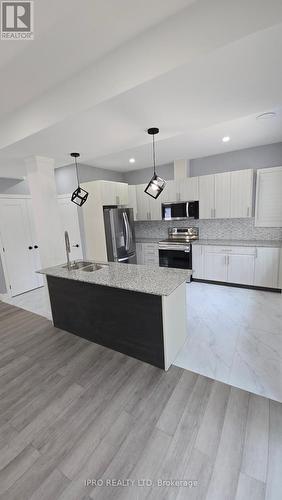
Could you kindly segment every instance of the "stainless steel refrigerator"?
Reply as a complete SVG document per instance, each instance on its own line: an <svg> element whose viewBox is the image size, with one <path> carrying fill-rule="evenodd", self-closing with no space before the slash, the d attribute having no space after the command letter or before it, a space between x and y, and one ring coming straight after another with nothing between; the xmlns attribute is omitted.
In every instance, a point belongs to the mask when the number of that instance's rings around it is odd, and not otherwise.
<svg viewBox="0 0 282 500"><path fill-rule="evenodd" d="M129 208L122 208L104 207L104 219L107 250L108 261L113 261L123 263L137 264L136 255L136 249L134 227L133 209Z"/></svg>

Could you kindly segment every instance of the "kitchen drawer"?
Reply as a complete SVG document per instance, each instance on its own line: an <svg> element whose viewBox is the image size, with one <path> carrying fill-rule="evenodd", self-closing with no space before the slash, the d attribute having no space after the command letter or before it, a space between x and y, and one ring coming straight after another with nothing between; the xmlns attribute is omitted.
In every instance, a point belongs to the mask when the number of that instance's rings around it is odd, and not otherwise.
<svg viewBox="0 0 282 500"><path fill-rule="evenodd" d="M158 244L156 243L143 243L144 250L158 250Z"/></svg>
<svg viewBox="0 0 282 500"><path fill-rule="evenodd" d="M158 259L150 259L146 258L144 262L145 265L153 265L158 266L159 264L159 263Z"/></svg>
<svg viewBox="0 0 282 500"><path fill-rule="evenodd" d="M158 256L158 245L144 244L143 245L143 251L145 256Z"/></svg>
<svg viewBox="0 0 282 500"><path fill-rule="evenodd" d="M205 248L206 253L214 253L230 255L234 254L238 255L255 255L256 253L256 249L255 247L235 246L228 246L206 245Z"/></svg>

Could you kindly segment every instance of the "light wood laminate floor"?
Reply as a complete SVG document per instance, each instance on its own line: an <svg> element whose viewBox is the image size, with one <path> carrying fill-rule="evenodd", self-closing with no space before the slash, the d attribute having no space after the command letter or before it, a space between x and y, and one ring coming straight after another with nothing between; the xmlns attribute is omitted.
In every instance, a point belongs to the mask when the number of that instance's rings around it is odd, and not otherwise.
<svg viewBox="0 0 282 500"><path fill-rule="evenodd" d="M54 328L51 322L44 318L0 301L0 399L0 500L144 499L151 499L280 500L282 488L282 409L281 404L173 366L166 373L156 368ZM106 481L114 480L132 480L131 486L107 486ZM177 486L169 480L196 480L194 487ZM86 479L101 480L96 487L84 485ZM142 486L136 482L145 478L155 485ZM158 480L169 481L162 487L158 486Z"/></svg>

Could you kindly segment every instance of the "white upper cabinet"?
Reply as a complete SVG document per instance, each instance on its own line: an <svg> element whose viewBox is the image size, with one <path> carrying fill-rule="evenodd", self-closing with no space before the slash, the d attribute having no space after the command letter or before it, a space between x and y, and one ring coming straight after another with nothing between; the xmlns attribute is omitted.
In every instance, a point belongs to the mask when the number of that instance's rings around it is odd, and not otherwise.
<svg viewBox="0 0 282 500"><path fill-rule="evenodd" d="M179 179L176 181L178 185L178 192L180 196L180 200L183 201L192 201L199 200L199 177L188 177L183 179Z"/></svg>
<svg viewBox="0 0 282 500"><path fill-rule="evenodd" d="M259 169L257 172L256 205L255 214L255 225L262 227L282 227L282 167L274 167L276 168Z"/></svg>
<svg viewBox="0 0 282 500"><path fill-rule="evenodd" d="M162 192L160 196L161 198L161 203L168 202L175 202L180 200L180 195L178 187L177 182L173 180L166 181L166 185L163 192Z"/></svg>
<svg viewBox="0 0 282 500"><path fill-rule="evenodd" d="M137 205L136 190L136 186L134 185L129 185L128 188L128 207L133 209L134 219L135 220L137 220Z"/></svg>
<svg viewBox="0 0 282 500"><path fill-rule="evenodd" d="M227 172L211 175L199 176L199 210L201 219L209 219L214 218L218 219L235 218L246 218L252 216L253 198L253 186L254 178L252 169L247 170Z"/></svg>
<svg viewBox="0 0 282 500"><path fill-rule="evenodd" d="M223 219L230 218L230 191L231 187L230 178L230 172L226 172L224 173L214 174L214 188L215 192L214 207L213 217Z"/></svg>
<svg viewBox="0 0 282 500"><path fill-rule="evenodd" d="M252 217L253 213L253 194L254 178L254 174L252 169L243 170L230 172L231 180L230 214L230 218L245 218Z"/></svg>
<svg viewBox="0 0 282 500"><path fill-rule="evenodd" d="M216 176L212 175L199 176L199 215L200 219L209 219L214 218L215 202L215 177Z"/></svg>
<svg viewBox="0 0 282 500"><path fill-rule="evenodd" d="M156 200L144 192L145 188L146 188L147 184L141 184L136 186L137 213L137 220L161 220L161 213L162 193Z"/></svg>
<svg viewBox="0 0 282 500"><path fill-rule="evenodd" d="M128 185L125 183L116 182L108 181L96 181L99 183L102 205L128 205Z"/></svg>
<svg viewBox="0 0 282 500"><path fill-rule="evenodd" d="M161 193L157 199L155 199L146 195L149 199L149 219L152 220L161 220L162 218L161 209L162 199L162 195Z"/></svg>
<svg viewBox="0 0 282 500"><path fill-rule="evenodd" d="M150 209L149 204L149 197L144 191L145 187L146 189L146 184L141 184L136 186L136 190L137 210L137 220L149 220L149 213Z"/></svg>

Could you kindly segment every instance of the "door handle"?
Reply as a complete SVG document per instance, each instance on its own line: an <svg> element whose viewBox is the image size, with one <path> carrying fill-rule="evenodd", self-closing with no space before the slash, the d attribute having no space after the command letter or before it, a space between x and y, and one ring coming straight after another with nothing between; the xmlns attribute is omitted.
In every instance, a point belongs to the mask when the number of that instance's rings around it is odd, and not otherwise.
<svg viewBox="0 0 282 500"><path fill-rule="evenodd" d="M29 246L28 249L31 250L34 248L31 246Z"/></svg>
<svg viewBox="0 0 282 500"><path fill-rule="evenodd" d="M79 244L74 244L76 245L71 245L74 247L79 248Z"/></svg>
<svg viewBox="0 0 282 500"><path fill-rule="evenodd" d="M126 251L129 251L130 243L128 227L127 222L127 216L126 212L123 212L123 216L125 231L125 247Z"/></svg>
<svg viewBox="0 0 282 500"><path fill-rule="evenodd" d="M38 249L38 245L34 245L34 249Z"/></svg>

